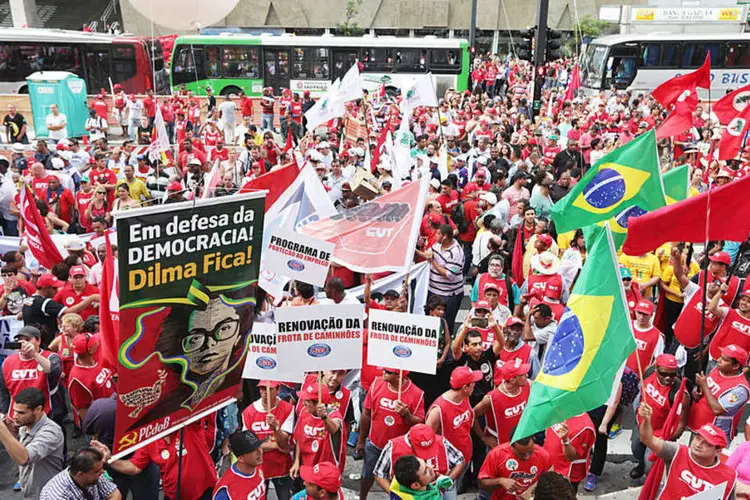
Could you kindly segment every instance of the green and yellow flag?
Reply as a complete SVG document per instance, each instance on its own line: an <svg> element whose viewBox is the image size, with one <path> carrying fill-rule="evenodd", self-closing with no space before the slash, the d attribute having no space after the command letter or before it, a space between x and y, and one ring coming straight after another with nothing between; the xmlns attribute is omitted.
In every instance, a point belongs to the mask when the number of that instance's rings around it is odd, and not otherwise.
<svg viewBox="0 0 750 500"><path fill-rule="evenodd" d="M689 193L689 165L685 164L675 168L663 174L663 181L667 204L674 204L687 198Z"/></svg>
<svg viewBox="0 0 750 500"><path fill-rule="evenodd" d="M636 347L628 310L621 282L615 249L609 228L594 225L584 228L589 253L585 264L575 285L552 341L548 346L539 375L532 385L529 399L514 435L514 440L529 436L562 421L606 403L612 391L615 378L624 362Z"/></svg>
<svg viewBox="0 0 750 500"><path fill-rule="evenodd" d="M610 153L594 165L589 170L567 195L553 206L551 212L558 233L564 232L605 221L617 216L629 207L636 206L658 208L666 204L660 172L654 131L652 130Z"/></svg>

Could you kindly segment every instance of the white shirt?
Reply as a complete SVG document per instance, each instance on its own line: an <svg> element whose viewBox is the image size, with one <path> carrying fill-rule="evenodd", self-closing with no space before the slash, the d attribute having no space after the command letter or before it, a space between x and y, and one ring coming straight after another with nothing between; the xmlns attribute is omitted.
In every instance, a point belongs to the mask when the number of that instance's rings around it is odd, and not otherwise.
<svg viewBox="0 0 750 500"><path fill-rule="evenodd" d="M226 125L234 126L236 123L236 107L233 101L225 101L218 105L218 108L221 113L221 121Z"/></svg>
<svg viewBox="0 0 750 500"><path fill-rule="evenodd" d="M65 115L61 113L55 116L54 114L50 113L46 118L46 125L48 129L48 134L50 139L60 140L68 138L67 125L67 119ZM56 130L49 130L49 126L59 126L63 124L63 128Z"/></svg>

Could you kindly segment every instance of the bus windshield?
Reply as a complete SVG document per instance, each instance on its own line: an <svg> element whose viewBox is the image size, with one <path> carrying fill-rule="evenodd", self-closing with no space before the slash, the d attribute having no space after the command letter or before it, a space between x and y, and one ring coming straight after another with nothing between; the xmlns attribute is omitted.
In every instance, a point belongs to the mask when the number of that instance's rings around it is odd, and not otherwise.
<svg viewBox="0 0 750 500"><path fill-rule="evenodd" d="M609 47L600 45L590 45L587 50L586 56L583 65L583 74L582 85L593 88L600 88L602 84L602 79L604 75L607 55L609 51Z"/></svg>

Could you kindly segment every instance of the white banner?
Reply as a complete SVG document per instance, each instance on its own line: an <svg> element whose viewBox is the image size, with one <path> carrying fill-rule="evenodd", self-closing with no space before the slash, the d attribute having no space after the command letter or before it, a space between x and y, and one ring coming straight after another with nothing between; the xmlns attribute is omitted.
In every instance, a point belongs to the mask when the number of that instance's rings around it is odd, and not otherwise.
<svg viewBox="0 0 750 500"><path fill-rule="evenodd" d="M427 301L429 280L429 263L425 261L412 266L409 272L409 305L408 312L416 314L424 314L424 307ZM378 292L382 294L391 289L401 293L403 281L407 273L405 272L398 272L389 275L373 282L371 289L372 294ZM347 294L359 299L364 299L364 284L347 290ZM319 298L325 298L324 292L319 295Z"/></svg>
<svg viewBox="0 0 750 500"><path fill-rule="evenodd" d="M325 284L335 244L309 236L297 233L289 229L278 227L273 230L267 246L263 250L263 258L264 266L269 270L292 279L323 287Z"/></svg>
<svg viewBox="0 0 750 500"><path fill-rule="evenodd" d="M723 500L727 485L727 482L720 483L721 484L707 488L701 492L696 494L689 497L685 497L685 500Z"/></svg>
<svg viewBox="0 0 750 500"><path fill-rule="evenodd" d="M380 310L370 310L369 315L368 355L367 363L370 365L435 375L436 371L438 341L440 333L440 318L431 316L410 314Z"/></svg>
<svg viewBox="0 0 750 500"><path fill-rule="evenodd" d="M248 379L281 381L288 382L304 382L304 373L295 369L294 363L279 363L276 344L277 325L273 323L254 323L249 339L245 365L243 372L243 378Z"/></svg>
<svg viewBox="0 0 750 500"><path fill-rule="evenodd" d="M364 304L340 304L335 305L304 306L300 307L283 307L276 310L275 315L278 329L276 337L278 358L300 370L307 372L314 371L342 369L361 369L363 344L362 340L362 325L364 314Z"/></svg>

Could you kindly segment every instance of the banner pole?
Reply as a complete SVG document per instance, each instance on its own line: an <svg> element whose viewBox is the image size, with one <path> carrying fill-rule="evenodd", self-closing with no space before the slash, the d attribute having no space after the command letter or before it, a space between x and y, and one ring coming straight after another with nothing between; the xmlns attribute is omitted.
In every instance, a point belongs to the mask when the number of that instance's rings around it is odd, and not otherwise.
<svg viewBox="0 0 750 500"><path fill-rule="evenodd" d="M401 402L402 388L403 374L403 370L399 368L399 378L398 395L397 400Z"/></svg>
<svg viewBox="0 0 750 500"><path fill-rule="evenodd" d="M175 500L180 500L181 496L181 492L182 466L183 443L184 441L184 431L185 427L184 426L180 428L179 434L178 455L178 464L177 487Z"/></svg>
<svg viewBox="0 0 750 500"><path fill-rule="evenodd" d="M322 388L323 378L322 371L318 371L318 403L322 403Z"/></svg>
<svg viewBox="0 0 750 500"><path fill-rule="evenodd" d="M272 409L272 404L270 392L271 387L270 380L266 381L267 401L267 409L269 413Z"/></svg>

